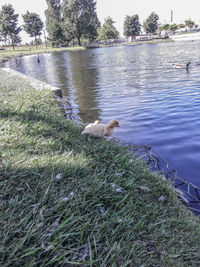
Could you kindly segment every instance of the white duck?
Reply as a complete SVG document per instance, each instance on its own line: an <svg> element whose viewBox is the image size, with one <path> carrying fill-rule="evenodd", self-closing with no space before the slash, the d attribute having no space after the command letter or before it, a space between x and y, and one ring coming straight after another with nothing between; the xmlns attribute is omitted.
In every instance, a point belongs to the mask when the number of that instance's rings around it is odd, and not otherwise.
<svg viewBox="0 0 200 267"><path fill-rule="evenodd" d="M114 131L114 127L118 127L120 126L118 121L114 119L113 119L106 125L102 124L98 121L96 121L93 123L86 126L84 130L81 134L87 134L92 135L98 137L108 136L112 135L113 131Z"/></svg>

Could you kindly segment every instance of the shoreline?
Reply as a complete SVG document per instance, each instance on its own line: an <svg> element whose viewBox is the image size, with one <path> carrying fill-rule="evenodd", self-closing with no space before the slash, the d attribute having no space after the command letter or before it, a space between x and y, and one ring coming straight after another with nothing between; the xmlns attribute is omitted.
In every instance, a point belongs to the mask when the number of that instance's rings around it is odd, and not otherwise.
<svg viewBox="0 0 200 267"><path fill-rule="evenodd" d="M73 47L55 48L51 48L39 47L37 48L33 47L30 49L29 47L23 46L18 48L17 48L14 50L0 50L0 64L2 64L14 58L31 55L35 55L45 53L55 52L66 51L72 51L85 50L85 48L83 47Z"/></svg>
<svg viewBox="0 0 200 267"><path fill-rule="evenodd" d="M168 38L159 38L157 39L143 40L139 40L135 41L114 43L101 44L95 43L97 44L93 44L86 46L87 49L98 48L114 47L123 46L133 46L149 44L153 44L169 42L175 42L172 39Z"/></svg>

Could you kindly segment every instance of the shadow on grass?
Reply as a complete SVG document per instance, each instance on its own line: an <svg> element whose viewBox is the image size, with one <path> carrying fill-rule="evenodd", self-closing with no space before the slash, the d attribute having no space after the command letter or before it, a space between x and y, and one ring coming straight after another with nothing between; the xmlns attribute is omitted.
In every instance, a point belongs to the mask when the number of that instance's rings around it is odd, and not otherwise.
<svg viewBox="0 0 200 267"><path fill-rule="evenodd" d="M17 111L13 111L6 109L8 110L0 110L0 117L5 118L12 118L12 116L14 120L19 121L29 122L31 121L35 122L39 122L41 121L47 123L52 125L50 126L56 126L61 129L68 129L67 125L65 124L63 124L64 118L62 122L57 118L52 118L50 115L49 117L38 112L33 111L33 110L22 112Z"/></svg>

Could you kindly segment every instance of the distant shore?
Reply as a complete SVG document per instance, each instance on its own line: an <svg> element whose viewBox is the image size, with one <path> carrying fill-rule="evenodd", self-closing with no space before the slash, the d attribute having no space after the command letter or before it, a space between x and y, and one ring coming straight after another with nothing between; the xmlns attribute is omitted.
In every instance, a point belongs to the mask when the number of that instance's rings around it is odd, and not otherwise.
<svg viewBox="0 0 200 267"><path fill-rule="evenodd" d="M114 42L96 43L87 45L86 48L102 48L107 47L124 46L132 46L136 45L153 44L166 42L170 42L174 41L170 38L156 38L154 39L141 40L133 41L125 42L127 41L121 42Z"/></svg>
<svg viewBox="0 0 200 267"><path fill-rule="evenodd" d="M195 41L200 40L200 32L188 32L190 33L186 32L188 33L176 34L172 36L171 37L172 40L175 41Z"/></svg>
<svg viewBox="0 0 200 267"><path fill-rule="evenodd" d="M37 48L33 46L19 46L21 47L16 47L14 51L12 48L7 48L4 50L0 50L0 64L5 62L13 58L17 57L21 57L26 55L30 55L37 54L54 52L67 51L72 51L83 50L86 48L77 46L78 47L69 47L53 48L49 47L39 46Z"/></svg>

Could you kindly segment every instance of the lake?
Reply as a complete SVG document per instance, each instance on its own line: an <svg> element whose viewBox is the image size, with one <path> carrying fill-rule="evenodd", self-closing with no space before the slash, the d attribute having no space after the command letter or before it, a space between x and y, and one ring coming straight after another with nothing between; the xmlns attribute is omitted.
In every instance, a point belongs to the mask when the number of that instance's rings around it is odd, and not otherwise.
<svg viewBox="0 0 200 267"><path fill-rule="evenodd" d="M57 52L40 55L40 64L36 62L37 55L17 58L5 63L3 67L9 67L51 84L62 88L64 95L68 97L75 110L86 123L99 119L104 123L113 118L119 120L121 127L115 129L114 136L138 145L150 145L154 151L170 163L170 165L178 171L178 175L188 181L200 186L200 66L196 65L200 62L200 42L175 42L104 48L79 51ZM172 69L171 65L176 62L184 64L188 61L192 61L191 67L188 72L184 69Z"/></svg>

